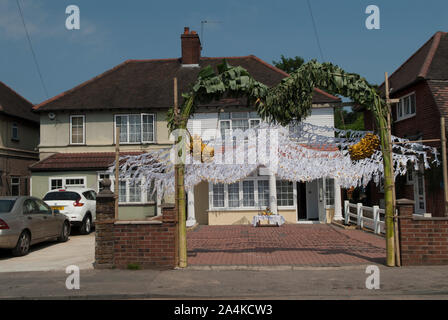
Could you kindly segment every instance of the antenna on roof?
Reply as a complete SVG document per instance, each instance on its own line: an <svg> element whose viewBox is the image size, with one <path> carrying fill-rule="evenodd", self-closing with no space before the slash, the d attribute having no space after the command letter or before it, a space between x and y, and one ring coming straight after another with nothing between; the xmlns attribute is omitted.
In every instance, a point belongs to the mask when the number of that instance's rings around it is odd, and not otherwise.
<svg viewBox="0 0 448 320"><path fill-rule="evenodd" d="M220 24L224 22L222 21L218 21L204 20L202 21L201 22L201 29L200 38L203 52L204 50L205 45L204 30L204 25L207 24Z"/></svg>

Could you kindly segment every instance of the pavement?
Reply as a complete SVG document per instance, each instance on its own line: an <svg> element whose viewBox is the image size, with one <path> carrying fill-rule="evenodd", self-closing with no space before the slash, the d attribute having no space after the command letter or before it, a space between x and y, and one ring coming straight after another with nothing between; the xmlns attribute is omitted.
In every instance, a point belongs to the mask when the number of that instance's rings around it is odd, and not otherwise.
<svg viewBox="0 0 448 320"><path fill-rule="evenodd" d="M80 290L68 290L65 285L68 275L61 271L38 272L0 273L0 299L204 299L327 299L331 300L364 299L448 299L448 270L446 266L389 268L380 266L380 289L366 289L366 266L354 266L317 268L303 267L299 270L274 270L269 271L193 270L189 269L160 271L152 270L80 270Z"/></svg>
<svg viewBox="0 0 448 320"><path fill-rule="evenodd" d="M67 242L61 243L53 241L45 242L32 246L29 254L22 257L12 257L10 250L0 250L0 273L12 272L47 271L65 271L66 267L70 265L76 265L82 269L93 269L94 254L95 248L95 234L85 235L80 235L75 233L71 235Z"/></svg>
<svg viewBox="0 0 448 320"><path fill-rule="evenodd" d="M359 230L347 230L333 225L319 224L308 225L304 224L286 224L279 227L255 227L246 225L224 226L211 226L201 225L187 233L188 251L188 259L190 264L195 266L234 265L269 266L334 266L376 264L384 264L386 255L384 238L375 234Z"/></svg>

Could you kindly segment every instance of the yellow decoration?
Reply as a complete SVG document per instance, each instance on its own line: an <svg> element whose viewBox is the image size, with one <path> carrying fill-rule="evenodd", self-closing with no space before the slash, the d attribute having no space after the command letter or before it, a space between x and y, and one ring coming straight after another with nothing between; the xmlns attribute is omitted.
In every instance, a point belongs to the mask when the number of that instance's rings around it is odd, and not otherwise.
<svg viewBox="0 0 448 320"><path fill-rule="evenodd" d="M212 160L214 156L214 148L204 144L201 137L195 134L192 138L190 135L190 144L189 146L190 152L193 156L193 158L197 161L206 162Z"/></svg>
<svg viewBox="0 0 448 320"><path fill-rule="evenodd" d="M371 133L367 133L361 140L361 141L356 144L349 147L349 151L351 160L355 161L358 160L371 157L375 151L379 148L380 142L379 137Z"/></svg>

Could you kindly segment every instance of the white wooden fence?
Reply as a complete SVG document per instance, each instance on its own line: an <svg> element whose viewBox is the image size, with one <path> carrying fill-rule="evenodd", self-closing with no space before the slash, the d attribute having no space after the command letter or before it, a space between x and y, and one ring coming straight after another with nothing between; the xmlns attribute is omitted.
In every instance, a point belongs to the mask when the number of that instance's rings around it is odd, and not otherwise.
<svg viewBox="0 0 448 320"><path fill-rule="evenodd" d="M378 207L380 206L375 206L371 207L363 206L362 203L353 204L346 200L344 201L345 223L347 225L352 223L356 224L360 228L366 228L372 230L377 234L385 234L385 225L384 220L385 210Z"/></svg>

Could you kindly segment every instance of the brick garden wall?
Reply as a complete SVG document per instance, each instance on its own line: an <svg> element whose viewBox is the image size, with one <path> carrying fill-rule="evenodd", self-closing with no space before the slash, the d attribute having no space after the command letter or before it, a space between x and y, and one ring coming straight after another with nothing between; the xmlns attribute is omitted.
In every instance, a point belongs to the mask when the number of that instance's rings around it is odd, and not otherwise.
<svg viewBox="0 0 448 320"><path fill-rule="evenodd" d="M176 236L177 232L176 211L173 205L165 205L162 209L162 216L153 218L145 221L115 221L114 216L114 210L115 196L107 187L97 195L97 213L96 230L95 253L95 261L94 265L96 269L117 268L148 268L161 269L174 268L176 264Z"/></svg>
<svg viewBox="0 0 448 320"><path fill-rule="evenodd" d="M435 217L431 218L420 217L413 215L414 209L413 201L410 201L406 204L398 206L399 212L399 224L400 244L402 265L441 265L448 264L448 218Z"/></svg>

